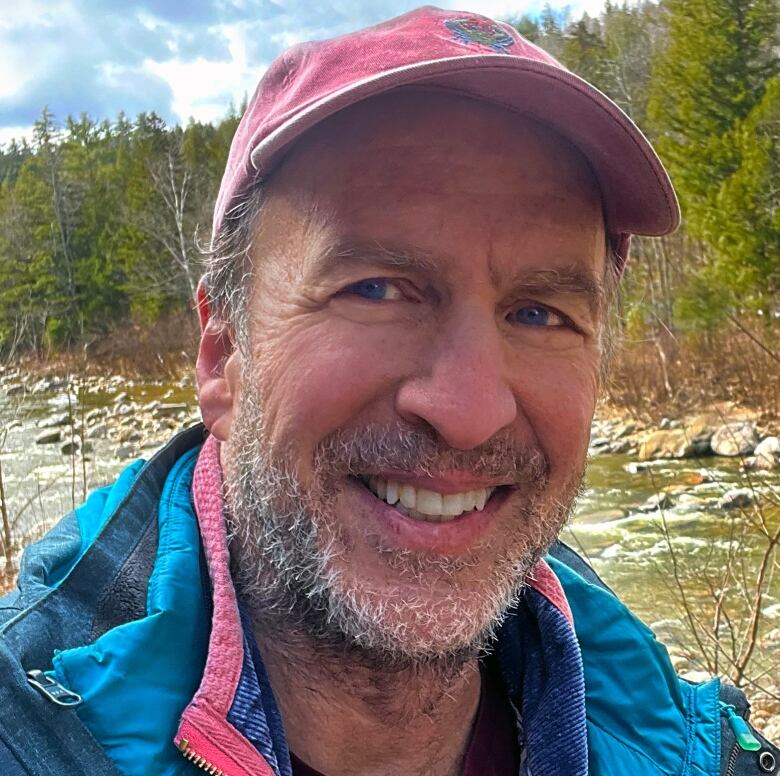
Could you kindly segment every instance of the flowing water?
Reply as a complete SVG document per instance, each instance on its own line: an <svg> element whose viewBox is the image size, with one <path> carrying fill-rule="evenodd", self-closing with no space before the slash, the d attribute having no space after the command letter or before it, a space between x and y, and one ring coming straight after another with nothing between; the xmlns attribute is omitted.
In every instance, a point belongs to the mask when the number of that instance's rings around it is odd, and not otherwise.
<svg viewBox="0 0 780 776"><path fill-rule="evenodd" d="M601 576L677 654L693 651L694 659L683 662L683 669L705 668L695 658L696 644L685 616L677 580L682 584L690 609L705 622L711 622L721 573L729 562L746 584L748 600L766 542L762 538L761 518L769 529L780 524L780 473L747 476L740 472L738 460L723 458L656 462L637 472L635 462L627 456L603 455L593 458L576 513L562 538L587 556ZM134 384L117 380L85 386L73 394L62 388L0 399L0 460L15 538L20 544L31 540L82 500L87 491L111 481L133 457L148 457L175 429L193 421L196 411L193 388L178 384ZM777 681L780 637L767 641L765 633L780 634L780 560L777 553L768 573L759 632L758 665ZM59 444L38 445L34 440L43 430L37 425L58 414L68 415L77 428L103 425L107 438L98 432L89 441L93 448L83 454L62 454ZM763 506L725 511L713 505L733 487L748 488ZM732 578L724 601L735 625L744 629L744 592ZM154 403L187 403L188 408L174 416L155 420ZM670 495L660 509L646 503L663 491ZM62 442L71 440L71 426L62 426Z"/></svg>

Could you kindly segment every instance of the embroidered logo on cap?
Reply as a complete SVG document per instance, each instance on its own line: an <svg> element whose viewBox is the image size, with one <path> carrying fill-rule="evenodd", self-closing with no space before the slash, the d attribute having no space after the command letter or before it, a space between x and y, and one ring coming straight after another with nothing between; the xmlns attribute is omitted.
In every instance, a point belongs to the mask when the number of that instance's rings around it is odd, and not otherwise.
<svg viewBox="0 0 780 776"><path fill-rule="evenodd" d="M511 35L493 21L476 17L462 17L453 19L448 19L443 22L454 34L458 41L465 44L475 44L488 47L499 53L505 53L507 48L516 42Z"/></svg>

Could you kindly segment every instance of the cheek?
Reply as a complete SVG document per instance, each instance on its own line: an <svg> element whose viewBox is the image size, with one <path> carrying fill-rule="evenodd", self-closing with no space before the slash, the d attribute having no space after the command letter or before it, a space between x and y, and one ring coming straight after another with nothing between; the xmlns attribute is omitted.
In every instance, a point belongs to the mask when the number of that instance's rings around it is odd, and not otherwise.
<svg viewBox="0 0 780 776"><path fill-rule="evenodd" d="M406 355L377 332L365 331L360 327L341 322L336 325L332 323L314 326L285 337L265 348L261 358L266 365L263 380L266 431L271 445L293 446L300 452L311 451L318 442L337 429L352 424L357 417L373 412L376 421L377 408L382 406L382 397L388 396L387 406L392 407L392 388ZM301 464L310 459L310 455L302 455Z"/></svg>
<svg viewBox="0 0 780 776"><path fill-rule="evenodd" d="M526 371L519 384L520 402L524 413L533 427L536 437L547 455L553 470L552 475L571 476L572 467L578 467L586 454L590 433L591 423L598 393L598 357L594 354L583 353L576 357L539 359L532 370Z"/></svg>

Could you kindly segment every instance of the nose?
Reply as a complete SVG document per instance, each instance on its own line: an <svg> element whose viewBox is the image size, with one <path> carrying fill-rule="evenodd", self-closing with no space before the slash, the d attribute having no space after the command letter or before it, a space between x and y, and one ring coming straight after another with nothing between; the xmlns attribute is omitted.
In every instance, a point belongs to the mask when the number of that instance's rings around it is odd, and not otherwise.
<svg viewBox="0 0 780 776"><path fill-rule="evenodd" d="M433 428L449 446L458 449L471 449L478 446L515 421L518 413L517 401L509 377L501 335L493 316L463 309L454 321L451 317L425 353L418 373L411 376L400 385L396 395L396 411L406 420L412 423L424 422Z"/></svg>

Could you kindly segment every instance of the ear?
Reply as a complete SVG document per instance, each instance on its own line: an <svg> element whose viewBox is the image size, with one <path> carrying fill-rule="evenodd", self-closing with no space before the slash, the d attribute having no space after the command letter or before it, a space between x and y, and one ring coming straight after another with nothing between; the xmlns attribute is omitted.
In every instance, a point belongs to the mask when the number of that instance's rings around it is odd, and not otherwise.
<svg viewBox="0 0 780 776"><path fill-rule="evenodd" d="M240 369L237 352L227 323L211 313L202 278L197 287L197 305L201 330L201 335L196 368L196 377L198 389L198 398L204 423L209 431L221 442L226 441L229 436L233 412L237 399Z"/></svg>

